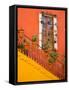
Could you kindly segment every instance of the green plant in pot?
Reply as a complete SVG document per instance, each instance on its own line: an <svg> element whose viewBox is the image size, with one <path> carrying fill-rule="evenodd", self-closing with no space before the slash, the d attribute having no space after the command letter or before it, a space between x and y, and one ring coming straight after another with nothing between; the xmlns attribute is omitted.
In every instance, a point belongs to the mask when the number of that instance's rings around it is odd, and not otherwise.
<svg viewBox="0 0 69 90"><path fill-rule="evenodd" d="M48 51L49 47L48 41L46 41L47 42L43 45L43 49L46 53Z"/></svg>
<svg viewBox="0 0 69 90"><path fill-rule="evenodd" d="M59 54L55 51L51 51L53 52L49 53L50 58L49 58L48 62L49 60L49 63L55 63L57 59L58 55Z"/></svg>
<svg viewBox="0 0 69 90"><path fill-rule="evenodd" d="M32 44L35 48L37 45L37 35L33 35L32 38Z"/></svg>
<svg viewBox="0 0 69 90"><path fill-rule="evenodd" d="M17 48L21 49L21 52L23 52L25 48L24 45L25 44L21 44L17 46L19 47Z"/></svg>
<svg viewBox="0 0 69 90"><path fill-rule="evenodd" d="M34 35L32 37L32 42L36 42L37 41L37 37L38 36Z"/></svg>
<svg viewBox="0 0 69 90"><path fill-rule="evenodd" d="M55 62L55 59L51 58L48 59L50 60L48 60L50 64Z"/></svg>

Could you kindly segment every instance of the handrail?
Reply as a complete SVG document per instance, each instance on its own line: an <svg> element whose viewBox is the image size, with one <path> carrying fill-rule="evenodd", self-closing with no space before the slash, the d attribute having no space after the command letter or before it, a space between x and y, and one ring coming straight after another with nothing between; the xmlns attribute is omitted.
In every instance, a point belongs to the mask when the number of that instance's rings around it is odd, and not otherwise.
<svg viewBox="0 0 69 90"><path fill-rule="evenodd" d="M29 39L32 44L32 41L28 36L24 34L25 37ZM36 45L41 48L38 43Z"/></svg>

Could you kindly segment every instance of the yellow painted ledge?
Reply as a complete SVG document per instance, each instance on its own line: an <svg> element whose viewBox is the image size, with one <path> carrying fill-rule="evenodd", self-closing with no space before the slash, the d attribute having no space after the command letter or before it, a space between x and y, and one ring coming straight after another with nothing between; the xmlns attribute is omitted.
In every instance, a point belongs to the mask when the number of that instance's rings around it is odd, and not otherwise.
<svg viewBox="0 0 69 90"><path fill-rule="evenodd" d="M35 62L35 61L23 54L18 51L18 66L17 64L18 68L18 73L17 82L23 82L36 81L50 80L58 80L60 79L45 69L40 65Z"/></svg>

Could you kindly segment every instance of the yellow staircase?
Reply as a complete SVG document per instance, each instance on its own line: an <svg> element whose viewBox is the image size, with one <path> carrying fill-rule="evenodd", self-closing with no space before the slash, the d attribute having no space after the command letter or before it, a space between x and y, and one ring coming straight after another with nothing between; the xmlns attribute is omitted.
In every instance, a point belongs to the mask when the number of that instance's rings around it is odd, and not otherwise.
<svg viewBox="0 0 69 90"><path fill-rule="evenodd" d="M60 79L48 71L40 65L34 61L34 60L30 58L18 51L18 66L17 64L18 68L17 66L18 70L18 71L17 75L18 73L17 82L26 82L35 81L39 81L48 80L46 81L51 80L58 80Z"/></svg>

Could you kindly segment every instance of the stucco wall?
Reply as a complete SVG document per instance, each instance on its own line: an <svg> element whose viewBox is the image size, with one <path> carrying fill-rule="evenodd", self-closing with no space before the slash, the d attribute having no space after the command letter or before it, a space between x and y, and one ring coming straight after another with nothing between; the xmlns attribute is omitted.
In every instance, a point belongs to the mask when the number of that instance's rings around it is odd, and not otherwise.
<svg viewBox="0 0 69 90"><path fill-rule="evenodd" d="M24 29L24 31L25 35L26 35L31 39L34 34L37 35L38 35L39 29L39 14L42 10L40 9L36 9L22 8L18 8L18 31L20 29ZM43 11L47 13L56 15L57 16L58 24L58 52L61 52L59 53L64 54L65 48L65 12L61 10L48 10L47 9L43 10Z"/></svg>

